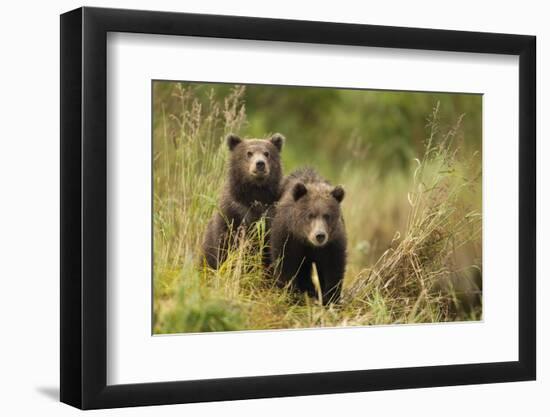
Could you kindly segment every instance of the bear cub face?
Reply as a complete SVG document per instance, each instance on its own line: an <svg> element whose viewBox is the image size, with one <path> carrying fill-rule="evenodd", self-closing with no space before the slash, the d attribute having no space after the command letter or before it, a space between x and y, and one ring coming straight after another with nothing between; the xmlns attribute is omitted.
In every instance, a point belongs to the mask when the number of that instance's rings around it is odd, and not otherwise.
<svg viewBox="0 0 550 417"><path fill-rule="evenodd" d="M309 245L313 247L321 248L333 239L335 232L340 230L339 223L341 220L341 213L340 204L343 200L345 194L344 189L340 186L334 187L324 182L305 185L303 182L298 182L293 186L292 193L292 197L295 203L296 213L293 229L293 233Z"/></svg>
<svg viewBox="0 0 550 417"><path fill-rule="evenodd" d="M227 138L227 143L228 147L231 152L229 164L230 164L230 177L237 186L249 185L256 188L268 187L273 184L278 186L282 175L281 170L280 153L284 139L282 135L278 134L273 135L270 139L251 139L243 140L239 137L231 134Z"/></svg>

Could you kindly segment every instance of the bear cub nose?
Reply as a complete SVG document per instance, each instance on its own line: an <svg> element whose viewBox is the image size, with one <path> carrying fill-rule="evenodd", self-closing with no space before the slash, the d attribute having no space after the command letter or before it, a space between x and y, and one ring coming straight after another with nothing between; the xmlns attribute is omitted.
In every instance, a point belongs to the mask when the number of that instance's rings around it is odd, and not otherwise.
<svg viewBox="0 0 550 417"><path fill-rule="evenodd" d="M256 162L256 169L259 171L264 171L266 166L265 161L264 161L261 160Z"/></svg>
<svg viewBox="0 0 550 417"><path fill-rule="evenodd" d="M322 243L324 242L326 238L326 234L324 232L320 232L316 234L315 237L318 243Z"/></svg>

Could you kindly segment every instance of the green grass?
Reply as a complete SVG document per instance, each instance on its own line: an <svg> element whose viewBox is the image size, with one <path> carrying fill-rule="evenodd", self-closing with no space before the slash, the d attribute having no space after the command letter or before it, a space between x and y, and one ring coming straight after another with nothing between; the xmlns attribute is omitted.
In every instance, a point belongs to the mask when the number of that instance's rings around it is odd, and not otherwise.
<svg viewBox="0 0 550 417"><path fill-rule="evenodd" d="M378 166L365 164L368 151L353 137L343 142L351 157L340 167L330 180L344 185L347 194L342 206L348 234L348 262L341 304L323 307L314 299L278 288L263 271L260 252L252 248L266 244L268 238L262 223L240 239L241 243L218 270L211 270L201 261L200 248L207 222L217 208L218 196L225 177L227 152L223 137L231 131L246 137L247 125L243 86L233 88L221 99L212 92L200 91L187 84L173 83L167 88L155 82L154 97L153 159L154 191L154 333L167 333L347 326L361 325L476 320L481 318L481 191L481 157L475 153L466 158L460 153L462 137L461 120L454 126L443 131L438 124L439 105L430 116L423 155L415 160L411 170L390 175ZM292 149L295 138L289 137L285 147Z"/></svg>

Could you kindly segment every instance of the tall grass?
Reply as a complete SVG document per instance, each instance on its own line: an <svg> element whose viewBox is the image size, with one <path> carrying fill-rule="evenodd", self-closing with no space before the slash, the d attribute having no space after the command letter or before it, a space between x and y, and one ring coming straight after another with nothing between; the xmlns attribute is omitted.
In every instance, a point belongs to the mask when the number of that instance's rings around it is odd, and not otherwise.
<svg viewBox="0 0 550 417"><path fill-rule="evenodd" d="M472 312L473 318L481 315L481 292L474 278L481 276L481 258L476 263L465 267L457 264L457 254L466 246L481 241L481 214L479 210L463 207L464 195L479 185L481 174L473 161L466 163L457 161L457 148L453 142L457 137L462 118L446 133L440 135L438 121L439 103L434 109L428 124L430 131L425 147L425 152L421 160L417 159L413 177L413 186L407 197L410 207L404 235L397 233L391 245L372 266L361 271L347 289L344 299L349 305L368 306L382 302L389 322L445 321L462 318L457 313L461 308L460 298L464 295L479 297L478 310Z"/></svg>
<svg viewBox="0 0 550 417"><path fill-rule="evenodd" d="M165 312L175 309L184 313L181 319L176 320L176 326L181 320L194 330L195 322L203 322L202 311L218 311L224 306L196 301L196 296L202 292L199 273L196 269L203 234L207 223L217 203L217 196L223 183L226 154L222 139L226 133L240 131L245 121L245 111L242 103L243 87L237 87L220 103L210 93L206 106L197 100L192 89L188 89L179 83L175 83L168 97L159 98L157 91L159 84L155 82L153 95L155 110L153 148L153 200L154 313L155 329L165 317ZM175 103L179 112L166 114L165 100ZM214 331L218 324L208 324ZM181 299L183 304L176 301Z"/></svg>
<svg viewBox="0 0 550 417"><path fill-rule="evenodd" d="M343 209L349 237L349 259L341 304L323 307L314 299L296 295L277 287L263 272L261 253L253 248L267 244L268 238L263 221L239 239L240 243L218 270L211 270L201 262L200 247L206 224L217 206L219 192L224 181L227 152L223 139L226 133L233 132L246 136L246 113L244 103L244 87L235 87L224 98L216 97L212 89L206 100L197 98L194 88L188 84L172 83L170 89L154 90L153 172L154 182L154 333L165 333L265 329L475 320L481 318L481 258L480 173L479 154L466 161L458 155L461 137L460 122L444 132L438 124L438 105L429 119L424 156L416 161L414 170L408 175L377 177L376 173L365 169L365 154L352 138L346 143L350 148L350 159L334 182L343 183L347 191ZM285 146L292 146L292 137Z"/></svg>

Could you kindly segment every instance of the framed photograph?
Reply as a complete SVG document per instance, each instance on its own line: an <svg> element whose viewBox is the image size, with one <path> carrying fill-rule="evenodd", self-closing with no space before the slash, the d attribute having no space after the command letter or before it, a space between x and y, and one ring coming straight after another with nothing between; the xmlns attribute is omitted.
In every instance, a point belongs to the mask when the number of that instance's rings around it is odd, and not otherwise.
<svg viewBox="0 0 550 417"><path fill-rule="evenodd" d="M535 37L530 36L241 17L94 8L81 8L61 15L61 401L82 409L103 408L533 380L536 376L535 257L536 242Z"/></svg>

